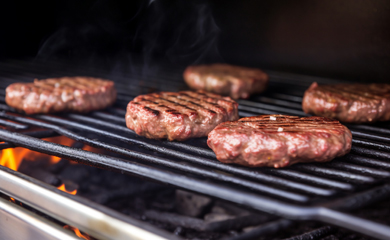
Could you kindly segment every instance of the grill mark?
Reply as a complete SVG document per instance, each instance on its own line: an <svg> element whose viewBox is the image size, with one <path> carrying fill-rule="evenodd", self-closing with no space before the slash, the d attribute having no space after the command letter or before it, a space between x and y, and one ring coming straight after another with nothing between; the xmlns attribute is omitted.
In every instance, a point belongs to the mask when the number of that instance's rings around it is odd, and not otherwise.
<svg viewBox="0 0 390 240"><path fill-rule="evenodd" d="M141 98L136 100L136 101L140 100L144 102L148 102L155 106L156 107L165 109L162 111L170 114L179 115L194 116L196 113L196 111L186 106L181 106L181 105L167 100L160 97L155 96L151 95L146 95L149 97L153 99L154 100L159 100L165 102L171 103L171 105L171 106L169 106L165 105L160 102L156 102L149 99L145 99L144 97ZM178 108L177 110L177 106L179 106L193 112L189 112L183 113ZM172 104L174 105L173 107Z"/></svg>
<svg viewBox="0 0 390 240"><path fill-rule="evenodd" d="M165 112L167 112L171 114L178 115L182 114L174 109L168 109L170 110L165 110Z"/></svg>
<svg viewBox="0 0 390 240"><path fill-rule="evenodd" d="M215 114L216 112L214 110L207 108L201 105L202 101L203 99L196 98L187 94L183 93L185 94L182 94L182 96L190 98L193 101L197 103L203 108L207 110L210 110L214 112ZM203 103L209 104L214 106L216 108L220 110L224 110L222 111L227 112L227 109L222 106L217 104L218 103L213 103L208 101L204 101ZM183 99L181 99L185 101L187 100Z"/></svg>
<svg viewBox="0 0 390 240"><path fill-rule="evenodd" d="M96 87L96 85L93 85L89 86L84 84L82 84L82 82L75 80L77 81L73 81L65 80L63 81L61 81L60 84L63 85L75 88L84 90L88 90L89 88L90 87Z"/></svg>
<svg viewBox="0 0 390 240"><path fill-rule="evenodd" d="M156 107L160 109L160 111L172 110L173 109L165 105L162 105L152 101L144 99L142 99L142 100L138 102L132 101L130 102L133 103L137 103L139 105L149 107Z"/></svg>
<svg viewBox="0 0 390 240"><path fill-rule="evenodd" d="M272 125L289 124L296 124L308 126L313 125L318 125L318 123L323 123L328 125L335 124L339 124L339 122L309 122L303 121L305 122L301 122L295 121L297 122L293 122L279 121L281 122L275 121L267 121L269 122L263 121L241 121L239 122L246 123L254 123L263 124Z"/></svg>
<svg viewBox="0 0 390 240"><path fill-rule="evenodd" d="M36 84L34 81L34 87L33 85L34 92L38 92L40 94L44 92L45 91L54 91L54 87L43 82L40 84Z"/></svg>
<svg viewBox="0 0 390 240"><path fill-rule="evenodd" d="M388 85L382 84L373 84L365 85L357 84L359 85L351 84L347 84L349 85L342 84L344 85L334 85L336 86L330 85L321 85L320 87L328 88L337 91L337 90L356 94L360 97L360 94L368 94L369 96L376 97L384 95L388 95L390 94L390 90ZM381 90L383 91L378 91L378 89L383 89ZM384 92L383 90L384 88L385 90Z"/></svg>
<svg viewBox="0 0 390 240"><path fill-rule="evenodd" d="M210 98L217 101L217 102L220 101L221 101L232 104L236 103L234 101L222 98L215 94L202 91L199 91L195 92L188 92L195 95L200 95L205 97Z"/></svg>
<svg viewBox="0 0 390 240"><path fill-rule="evenodd" d="M260 116L255 116L242 118L239 120L252 120L256 121L260 120L264 120L276 121L269 118L274 117L278 119L278 120L280 119L293 121L297 120L298 121L315 121L319 120L326 121L338 121L336 120L330 119L328 118L315 116L307 117L290 116L284 115L264 115Z"/></svg>
<svg viewBox="0 0 390 240"><path fill-rule="evenodd" d="M159 103L143 98L140 98L140 101L147 102L149 102L156 105L159 105Z"/></svg>
<svg viewBox="0 0 390 240"><path fill-rule="evenodd" d="M69 85L64 85L62 82L64 81L54 79L51 79L47 80L39 81L35 82L36 85L40 87L46 87L59 90L63 90L70 87ZM60 88L56 88L55 85L56 84L60 84Z"/></svg>
<svg viewBox="0 0 390 240"><path fill-rule="evenodd" d="M152 109L146 106L143 106L143 108L150 112L155 116L159 116L160 112L158 110Z"/></svg>
<svg viewBox="0 0 390 240"><path fill-rule="evenodd" d="M88 99L81 99L85 104L77 105L74 104L75 96L74 91L69 91L75 88L71 88L62 85L56 88L56 84L61 84L64 80L61 78L50 78L39 80L35 78L33 82L25 83L16 83L19 89L14 89L11 91L17 91L21 96L21 101L14 104L14 107L24 111L29 114L32 113L46 113L59 112L64 110L68 111L85 112L105 107L114 101L112 92L116 89L107 89L108 91L102 94L97 91L84 94ZM96 81L96 78L88 78L84 81ZM28 99L31 95L36 99L32 102ZM100 96L104 96L104 98L96 99L95 96ZM69 78L70 80L74 79L76 81L77 77ZM47 97L53 100L54 101L47 101ZM66 99L63 99L64 95L66 95ZM37 100L38 104L34 104ZM90 97L93 97L92 101Z"/></svg>
<svg viewBox="0 0 390 240"><path fill-rule="evenodd" d="M172 111L172 114L181 114L186 115L190 117L191 116L196 116L197 112L197 111L193 109L188 107L188 106L183 105L176 102L174 102L164 98L165 97L161 95L155 96L154 97L153 95L149 97L151 97L164 102L167 102L174 105L172 109L176 109L174 110L178 113L174 113Z"/></svg>
<svg viewBox="0 0 390 240"><path fill-rule="evenodd" d="M100 80L96 80L95 82L88 81L88 79L82 78L77 78L77 80L73 82L77 82L77 83L86 87L95 87L106 86L106 84ZM71 81L67 79L66 79L63 81Z"/></svg>
<svg viewBox="0 0 390 240"><path fill-rule="evenodd" d="M283 123L284 124L290 124L288 123L294 124L309 125L313 124L314 125L319 123L334 124L339 124L339 121L325 118L321 117L297 117L293 116L277 115L268 115L264 116L259 116L243 118L237 121L241 122L252 123L256 123L279 124ZM273 117L277 118L276 120L272 120L269 118Z"/></svg>
<svg viewBox="0 0 390 240"><path fill-rule="evenodd" d="M272 125L262 124L245 124L245 122L240 124L240 122L236 122L233 124L226 122L225 127L237 127L244 126L249 127L255 129L266 131L268 132L271 131L279 132L278 130L279 128L283 128L283 132L306 132L322 130L324 131L333 130L341 130L345 128L343 125L339 124L325 125L327 126L321 125L311 125L307 126L299 125L291 124L293 125L277 124Z"/></svg>
<svg viewBox="0 0 390 240"><path fill-rule="evenodd" d="M202 109L203 109L213 114L217 114L216 112L203 106L192 101L187 100L182 98L177 97L180 96L189 96L186 94L183 94L179 95L169 95L169 96L174 98L178 100L179 101L183 101L194 105L200 108L201 109L195 109L195 110L202 115L201 112L198 111Z"/></svg>
<svg viewBox="0 0 390 240"><path fill-rule="evenodd" d="M158 116L161 112L164 112L175 115L183 115L175 109L173 109L165 105L162 105L158 103L145 99L141 98L142 101L138 102L132 101L130 102L139 105L140 105L144 108L150 112L152 112L149 110L156 111L158 111L156 112L153 112L154 117L155 116ZM159 110L150 108L152 107L156 107L160 109ZM146 103L150 103L151 104L148 104ZM158 114L156 115L157 112L158 112ZM141 104L144 103L145 103L145 104Z"/></svg>
<svg viewBox="0 0 390 240"><path fill-rule="evenodd" d="M181 104L177 102L175 102L165 98L163 96L161 97L157 97L155 98L163 101L166 101L179 106L185 108L189 110L196 111L196 109L193 109L185 105Z"/></svg>
<svg viewBox="0 0 390 240"><path fill-rule="evenodd" d="M240 122L243 123L248 123L248 124L252 123L252 125L263 126L293 126L310 127L318 127L318 126L323 128L324 127L336 125L340 124L338 123L323 123L327 125L325 126L321 126L321 123L313 124L304 124L297 122L290 122L286 123L286 122L275 123L251 122Z"/></svg>
<svg viewBox="0 0 390 240"><path fill-rule="evenodd" d="M326 92L341 96L341 97L352 100L358 100L359 98L360 97L366 101L369 101L374 99L369 97L360 96L353 92L345 91L340 90L342 89L325 88L323 86L319 86L316 90L323 93L327 93Z"/></svg>
<svg viewBox="0 0 390 240"><path fill-rule="evenodd" d="M98 79L93 82L91 82L88 77L88 79L79 78L69 79L65 79L58 78L54 79L38 80L34 81L34 85L41 94L43 90L54 91L74 91L75 89L84 90L92 89L95 90L99 89L102 86L108 86L108 84L104 81ZM60 85L60 87L56 87L56 83Z"/></svg>
<svg viewBox="0 0 390 240"><path fill-rule="evenodd" d="M348 99L355 100L368 100L366 101L375 100L381 100L383 97L376 95L363 91L356 89L350 89L345 87L341 88L334 88L337 86L332 86L322 85L324 86L319 86L319 91L327 91L333 93L338 94ZM360 95L363 93L367 93L370 95Z"/></svg>
<svg viewBox="0 0 390 240"><path fill-rule="evenodd" d="M176 93L172 93L169 92L165 93L160 93L161 97L160 99L167 101L192 110L193 112L186 114L191 114L191 116L199 116L198 120L195 121L199 122L197 121L203 122L207 119L209 121L209 125L216 121L220 122L227 118L226 114L219 114L216 112L206 107L184 98L182 97L185 96L189 97L188 96L182 92ZM219 112L226 113L226 112L222 107ZM194 99L197 100L199 99Z"/></svg>
<svg viewBox="0 0 390 240"><path fill-rule="evenodd" d="M321 130L341 130L346 128L336 120L335 120L318 117L303 117L280 115L264 115L266 116L250 117L244 118L234 122L226 122L224 126L229 128L229 126L234 127L244 126L269 132L283 133L284 132L305 132ZM270 117L276 117L278 120L271 120ZM278 129L283 127L283 131L279 132Z"/></svg>
<svg viewBox="0 0 390 240"><path fill-rule="evenodd" d="M336 126L338 126L339 125L326 126L327 127L321 126L314 126L316 125L311 126L307 126L291 125L284 125L280 124L282 125L248 125L254 128L263 129L270 129L274 128L276 129L280 127L284 129L299 129L299 131L308 131L322 129L335 129Z"/></svg>
<svg viewBox="0 0 390 240"><path fill-rule="evenodd" d="M102 87L107 87L109 84L109 82L98 79L93 79L93 81L90 80L93 78L85 77L66 77L65 79L63 78L48 79L44 81L47 83L53 85L54 88L56 83L60 84L62 86L59 88L63 88L66 86L72 88L80 89L85 90L94 89L94 90L98 89ZM41 82L43 81L38 81Z"/></svg>
<svg viewBox="0 0 390 240"><path fill-rule="evenodd" d="M58 88L55 87L55 85L53 85L53 89L61 91L73 91L77 88L76 87L66 84L68 83L63 84L65 83L60 83L60 87Z"/></svg>
<svg viewBox="0 0 390 240"><path fill-rule="evenodd" d="M267 122L271 123L276 122L286 122L303 123L311 123L315 124L319 122L332 123L332 122L337 123L340 121L330 120L329 121L323 120L290 120L274 120L266 119L262 120L246 121L243 119L242 121L241 119L238 121L243 122Z"/></svg>
<svg viewBox="0 0 390 240"><path fill-rule="evenodd" d="M192 97L193 98L198 99L203 102L213 105L219 109L223 109L223 113L228 113L235 108L239 107L238 106L236 102L224 99L225 98L217 98L217 95L213 94L210 93L210 95L201 91L196 91L198 92L187 92L188 97ZM226 120L230 119L231 116L227 116L224 118L228 118Z"/></svg>
<svg viewBox="0 0 390 240"><path fill-rule="evenodd" d="M136 102L143 107L149 112L156 109L161 116L178 115L188 117L197 125L202 124L207 120L208 125L220 123L231 118L229 112L230 111L225 110L224 106L211 102L214 99L206 99L201 95L196 94L194 95L200 99L188 95L184 92L173 93L169 92L162 92L158 93L153 93L139 96L130 101L134 103ZM234 110L235 104L233 106L227 109ZM212 109L218 110L216 112ZM222 102L226 104L226 101ZM201 132L204 130L198 130ZM229 105L233 104L228 103Z"/></svg>

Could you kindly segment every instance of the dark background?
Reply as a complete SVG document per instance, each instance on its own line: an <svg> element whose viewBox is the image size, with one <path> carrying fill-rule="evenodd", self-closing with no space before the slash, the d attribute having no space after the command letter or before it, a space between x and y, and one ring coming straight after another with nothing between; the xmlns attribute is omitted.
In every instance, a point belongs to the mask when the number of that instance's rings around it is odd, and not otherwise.
<svg viewBox="0 0 390 240"><path fill-rule="evenodd" d="M36 1L28 2L12 1L2 4L0 18L0 59L38 59L44 61L52 61L58 59L99 66L114 67L119 64L130 67L135 62L151 64L157 60L167 63L183 65L216 62L224 62L262 68L328 77L370 82L387 82L390 78L390 0L338 0L258 1L254 0L240 1L213 0L207 1L176 1L156 0L120 1L116 0L84 1Z"/></svg>

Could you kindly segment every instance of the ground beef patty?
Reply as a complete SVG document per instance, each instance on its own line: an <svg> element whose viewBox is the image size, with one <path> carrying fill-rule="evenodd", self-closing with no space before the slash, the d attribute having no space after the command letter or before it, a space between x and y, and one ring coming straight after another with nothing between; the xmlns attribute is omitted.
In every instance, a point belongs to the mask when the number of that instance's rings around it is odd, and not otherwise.
<svg viewBox="0 0 390 240"><path fill-rule="evenodd" d="M238 104L230 98L200 91L197 92L187 91L181 92L164 92L142 95L137 97L129 103L127 107L126 120L127 127L133 130L138 134L150 138L159 139L164 138L181 141L194 137L200 137L205 136L220 123L227 121L233 121L238 119Z"/></svg>
<svg viewBox="0 0 390 240"><path fill-rule="evenodd" d="M337 121L321 117L302 117L279 115L264 115L259 116L243 118L237 121L221 123L208 135L208 145L216 154L218 160L225 163L233 163L253 167L267 166L276 168L283 167L300 162L322 162L329 161L336 157L344 155L351 150L352 135L349 129Z"/></svg>
<svg viewBox="0 0 390 240"><path fill-rule="evenodd" d="M209 91L223 95L230 95L233 99L244 98L248 98L251 94L263 92L267 86L268 80L268 75L262 71L258 69L235 66L224 64L214 64L208 65L189 66L184 72L183 76L186 82L192 89Z"/></svg>
<svg viewBox="0 0 390 240"><path fill-rule="evenodd" d="M113 103L116 98L116 91L114 87L114 83L111 81L89 77L63 77L59 78L53 78L41 80L35 79L33 83L15 83L8 86L6 90L6 103L10 106L20 110L22 110L28 114L45 113L50 113L66 111L77 112L87 112L105 108Z"/></svg>
<svg viewBox="0 0 390 240"><path fill-rule="evenodd" d="M322 116L337 119L343 122L356 123L361 123L379 121L385 121L390 120L390 84L347 84L319 85L314 82L305 93L302 104L304 112Z"/></svg>

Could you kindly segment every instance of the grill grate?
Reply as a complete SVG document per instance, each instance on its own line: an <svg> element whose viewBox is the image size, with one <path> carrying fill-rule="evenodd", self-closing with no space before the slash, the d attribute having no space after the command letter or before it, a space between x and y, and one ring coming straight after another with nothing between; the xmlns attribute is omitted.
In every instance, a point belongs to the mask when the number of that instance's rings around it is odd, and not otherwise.
<svg viewBox="0 0 390 240"><path fill-rule="evenodd" d="M164 71L146 75L134 73L126 77L113 73L97 72L93 70L77 69L58 64L45 65L37 63L33 64L17 62L0 64L0 110L0 125L8 128L0 131L0 137L5 143L0 144L0 149L18 146L92 165L97 165L139 175L187 189L230 201L252 208L292 219L313 219L344 227L379 238L390 238L390 227L379 224L340 212L342 210L351 210L390 196L390 164L387 160L390 156L390 138L385 135L390 132L390 127L386 122L373 125L348 125L354 137L352 150L350 154L329 163L315 164L299 164L283 169L260 168L256 169L222 164L216 160L215 155L207 146L204 138L180 142L157 141L139 137L132 131L125 127L124 110L128 102L135 96L157 90L166 91L183 90L187 88L181 80L181 71L167 67ZM14 82L30 81L34 78L44 78L65 75L86 75L106 78L115 80L118 92L118 98L114 106L104 111L97 111L87 115L73 114L26 116L15 111L4 103L5 87ZM262 114L286 114L304 116L300 104L303 93L313 80L328 84L333 80L328 80L293 76L277 73L270 73L270 86L266 94L247 100L239 100L239 113L241 117ZM42 138L56 135L61 135L97 148L105 149L124 156L120 158L85 151L40 140ZM254 230L254 234L289 225L288 220L279 220ZM86 133L93 133L105 137L106 141L88 138ZM37 127L44 130L23 133L23 131L32 127Z"/></svg>

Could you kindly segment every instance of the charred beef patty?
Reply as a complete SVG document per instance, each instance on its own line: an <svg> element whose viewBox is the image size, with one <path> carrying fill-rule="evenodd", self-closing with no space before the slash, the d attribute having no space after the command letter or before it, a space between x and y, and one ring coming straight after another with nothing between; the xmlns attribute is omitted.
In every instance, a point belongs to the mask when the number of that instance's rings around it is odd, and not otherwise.
<svg viewBox="0 0 390 240"><path fill-rule="evenodd" d="M60 78L53 78L41 80L35 79L33 83L15 83L8 86L6 90L6 103L10 106L23 111L28 114L46 113L50 113L66 111L75 112L87 112L105 108L113 103L116 98L116 91L114 87L114 83L111 81L89 77L62 77Z"/></svg>
<svg viewBox="0 0 390 240"><path fill-rule="evenodd" d="M251 167L260 167L265 166L278 168L283 167L300 162L325 162L348 153L351 149L352 135L349 129L337 121L321 117L301 117L281 115L263 115L261 116L249 117L243 118L237 121L220 123L208 136L208 145L216 154L218 160L225 163L232 163L239 164Z"/></svg>
<svg viewBox="0 0 390 240"><path fill-rule="evenodd" d="M189 66L184 72L183 76L186 82L192 89L208 91L223 95L230 95L233 99L244 98L248 98L251 94L263 92L267 86L268 80L268 75L262 71L258 69L235 66L224 64L214 64L208 65Z"/></svg>
<svg viewBox="0 0 390 240"><path fill-rule="evenodd" d="M343 122L354 123L360 123L390 120L390 84L346 84L324 85L319 85L314 82L305 93L302 104L303 110L304 112L326 117L337 119Z"/></svg>
<svg viewBox="0 0 390 240"><path fill-rule="evenodd" d="M127 127L133 130L138 134L150 138L159 139L164 138L181 141L194 137L200 137L205 136L220 123L227 121L233 121L238 119L238 104L230 98L200 91L196 92L190 91L184 91L180 92L164 92L142 95L135 98L127 105L126 121Z"/></svg>

